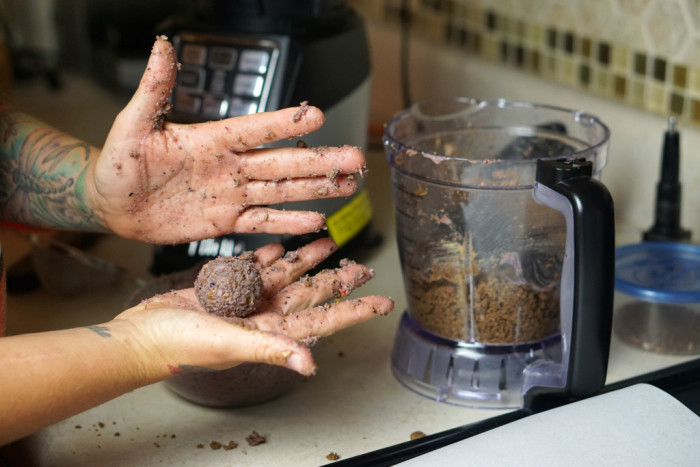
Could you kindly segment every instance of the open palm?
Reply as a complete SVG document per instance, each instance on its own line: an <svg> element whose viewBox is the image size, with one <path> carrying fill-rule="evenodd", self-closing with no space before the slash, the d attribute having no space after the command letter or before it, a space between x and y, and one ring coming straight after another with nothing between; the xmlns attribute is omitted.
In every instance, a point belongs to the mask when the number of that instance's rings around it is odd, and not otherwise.
<svg viewBox="0 0 700 467"><path fill-rule="evenodd" d="M97 214L113 232L124 237L155 243L180 243L235 232L283 233L298 234L316 231L322 228L324 221L322 214L311 212L273 210L264 205L311 199L348 196L358 188L353 174L364 172L364 156L356 147L260 149L263 144L304 135L321 127L325 118L318 108L305 106L211 122L192 124L177 124L164 121L177 71L177 61L173 47L165 38L158 38L138 89L129 104L117 117L96 163L88 175Z"/></svg>
<svg viewBox="0 0 700 467"><path fill-rule="evenodd" d="M116 318L131 320L147 337L143 342L152 342L156 354L164 355L170 368L198 368L225 369L244 362L257 362L285 366L303 374L313 374L315 365L306 344L350 326L390 312L393 308L393 300L380 296L370 296L345 300L340 300L373 277L373 272L365 266L344 261L339 268L320 272L312 277L302 276L308 270L321 262L337 249L332 240L326 238L317 240L286 256L280 244L270 244L255 251L255 262L263 277L263 302L256 313L246 318L223 318L208 314L198 302L193 288L173 291L158 295L122 313Z"/></svg>

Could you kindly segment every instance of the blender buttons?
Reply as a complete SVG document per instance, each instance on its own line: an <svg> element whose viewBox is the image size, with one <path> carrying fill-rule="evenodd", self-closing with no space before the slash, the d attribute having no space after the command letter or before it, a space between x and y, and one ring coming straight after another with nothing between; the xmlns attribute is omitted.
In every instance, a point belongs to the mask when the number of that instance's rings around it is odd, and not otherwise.
<svg viewBox="0 0 700 467"><path fill-rule="evenodd" d="M215 41L199 35L181 34L174 37L174 42L179 52L182 68L178 75L178 85L173 93L174 114L183 117L203 119L219 119L252 114L266 109L272 78L279 54L279 47L275 42L268 40L254 40L217 37Z"/></svg>

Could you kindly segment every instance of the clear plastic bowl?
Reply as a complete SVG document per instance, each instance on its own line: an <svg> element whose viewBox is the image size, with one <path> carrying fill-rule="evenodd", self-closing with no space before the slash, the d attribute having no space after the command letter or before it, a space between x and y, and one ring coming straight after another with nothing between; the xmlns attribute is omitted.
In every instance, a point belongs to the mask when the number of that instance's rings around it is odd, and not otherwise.
<svg viewBox="0 0 700 467"><path fill-rule="evenodd" d="M672 354L700 354L700 246L686 243L658 242L645 242L619 247L616 252L616 291L613 329L617 336L626 343L653 352Z"/></svg>

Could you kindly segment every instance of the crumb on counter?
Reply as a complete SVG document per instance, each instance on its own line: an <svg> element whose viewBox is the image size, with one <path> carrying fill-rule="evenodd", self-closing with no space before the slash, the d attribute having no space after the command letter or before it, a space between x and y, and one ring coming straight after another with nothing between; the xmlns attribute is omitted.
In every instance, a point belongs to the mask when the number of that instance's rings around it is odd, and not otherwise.
<svg viewBox="0 0 700 467"><path fill-rule="evenodd" d="M266 438L258 433L258 432L254 430L251 434L246 437L246 439L247 443L251 446L256 446L262 444L266 442Z"/></svg>

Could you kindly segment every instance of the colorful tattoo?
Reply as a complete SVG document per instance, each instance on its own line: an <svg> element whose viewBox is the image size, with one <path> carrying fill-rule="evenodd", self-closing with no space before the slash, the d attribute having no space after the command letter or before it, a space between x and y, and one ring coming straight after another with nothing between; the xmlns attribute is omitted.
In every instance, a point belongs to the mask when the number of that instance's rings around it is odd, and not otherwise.
<svg viewBox="0 0 700 467"><path fill-rule="evenodd" d="M108 327L104 326L96 325L92 325L90 326L86 326L86 329L88 329L94 332L100 336L104 338L110 338L112 337Z"/></svg>
<svg viewBox="0 0 700 467"><path fill-rule="evenodd" d="M0 208L4 219L42 227L93 230L104 230L87 205L85 179L94 148L88 144L69 136L26 115L9 111L0 113Z"/></svg>

